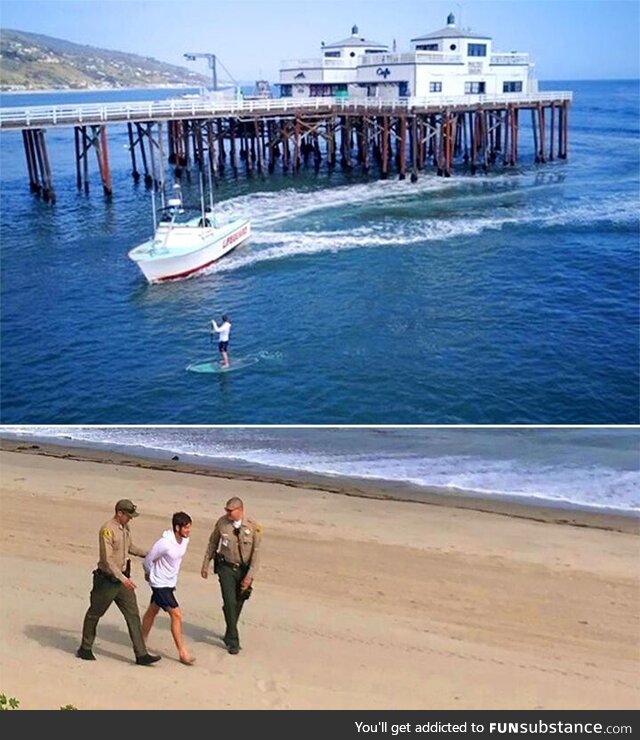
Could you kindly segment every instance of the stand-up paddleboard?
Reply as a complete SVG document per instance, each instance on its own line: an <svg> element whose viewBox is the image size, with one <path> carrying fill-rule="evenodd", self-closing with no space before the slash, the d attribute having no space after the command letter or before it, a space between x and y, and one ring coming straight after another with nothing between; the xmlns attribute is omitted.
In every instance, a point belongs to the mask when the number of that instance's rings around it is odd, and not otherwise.
<svg viewBox="0 0 640 740"><path fill-rule="evenodd" d="M189 364L186 368L187 371L206 374L216 374L214 373L224 374L245 368L258 362L260 358L257 356L231 357L229 367L222 367L219 356L209 358Z"/></svg>

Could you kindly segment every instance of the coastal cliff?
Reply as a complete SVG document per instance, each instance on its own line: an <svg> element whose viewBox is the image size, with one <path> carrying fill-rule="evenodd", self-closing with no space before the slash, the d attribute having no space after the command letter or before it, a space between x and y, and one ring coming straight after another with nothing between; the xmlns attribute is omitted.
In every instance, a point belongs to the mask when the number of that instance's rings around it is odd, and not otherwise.
<svg viewBox="0 0 640 740"><path fill-rule="evenodd" d="M189 69L160 62L154 58L78 44L52 37L17 30L1 29L0 34L0 91L30 91L47 89L76 90L111 88L177 87L182 86L196 87L207 83L207 78Z"/></svg>

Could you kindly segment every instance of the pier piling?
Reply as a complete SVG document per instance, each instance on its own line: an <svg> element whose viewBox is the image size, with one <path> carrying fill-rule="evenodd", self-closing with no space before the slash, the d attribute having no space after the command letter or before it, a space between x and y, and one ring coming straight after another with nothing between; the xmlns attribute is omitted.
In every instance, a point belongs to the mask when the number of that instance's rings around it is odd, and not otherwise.
<svg viewBox="0 0 640 740"><path fill-rule="evenodd" d="M367 175L376 164L379 178L387 179L393 171L403 180L409 170L412 183L424 172L450 178L455 168L466 168L472 175L496 166L513 167L519 162L519 111L530 110L534 162L567 158L569 94L541 94L521 103L516 97L503 102L467 103L463 100L454 105L406 101L341 101L319 99L292 107L288 101L271 101L267 104L247 106L212 116L210 111L174 113L153 119L150 108L135 121L130 114L121 123L127 126L132 178L136 184L143 176L146 187L164 188L164 144L168 153L167 162L177 178L190 177L192 165L209 168L212 183L219 183L229 162L235 178L243 161L243 176L297 172L312 165L317 173L323 162L330 173L335 167L338 154L343 171L351 171L355 164ZM100 122L89 122L78 112L79 120L73 123L77 189L89 192L88 150L94 148L105 196L113 193L106 128L113 123L107 114L100 114ZM55 199L46 141L46 126L33 127L25 123L21 129L30 190L49 202ZM55 115L49 127L60 125ZM162 123L166 122L166 139L164 143Z"/></svg>

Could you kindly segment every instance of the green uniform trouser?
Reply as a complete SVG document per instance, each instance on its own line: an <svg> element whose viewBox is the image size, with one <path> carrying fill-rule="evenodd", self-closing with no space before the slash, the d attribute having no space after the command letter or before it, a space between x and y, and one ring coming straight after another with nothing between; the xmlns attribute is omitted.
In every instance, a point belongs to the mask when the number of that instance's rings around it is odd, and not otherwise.
<svg viewBox="0 0 640 740"><path fill-rule="evenodd" d="M90 596L90 606L84 618L81 647L86 650L91 650L96 636L96 630L99 619L104 615L111 604L115 602L125 618L136 658L146 654L147 650L142 636L141 621L136 598L135 591L126 588L122 583L113 581L96 569L93 573L93 586Z"/></svg>
<svg viewBox="0 0 640 740"><path fill-rule="evenodd" d="M233 646L240 647L237 625L240 614L245 601L240 595L240 583L248 571L248 567L242 567L235 569L231 566L222 562L218 567L218 575L223 601L223 609L226 625L226 629L224 639L225 644L229 647Z"/></svg>

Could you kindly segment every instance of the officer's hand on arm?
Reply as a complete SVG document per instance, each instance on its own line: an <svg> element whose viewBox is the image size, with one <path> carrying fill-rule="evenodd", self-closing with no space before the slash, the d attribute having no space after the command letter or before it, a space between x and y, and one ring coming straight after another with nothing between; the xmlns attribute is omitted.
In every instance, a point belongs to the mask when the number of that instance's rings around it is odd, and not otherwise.
<svg viewBox="0 0 640 740"><path fill-rule="evenodd" d="M240 587L242 591L243 591L250 587L252 583L253 578L246 576L242 580L240 584Z"/></svg>
<svg viewBox="0 0 640 740"><path fill-rule="evenodd" d="M122 582L126 589L133 590L137 587L135 583L129 578L124 578Z"/></svg>
<svg viewBox="0 0 640 740"><path fill-rule="evenodd" d="M202 567L201 572L201 576L202 578L207 579L208 577L208 568L206 567Z"/></svg>

